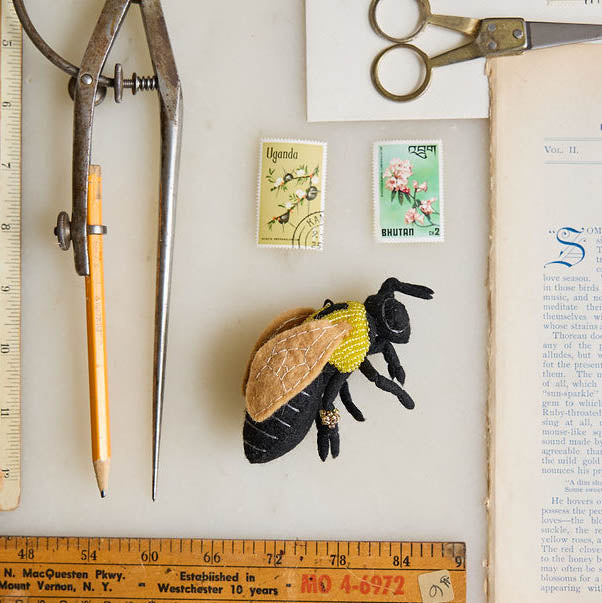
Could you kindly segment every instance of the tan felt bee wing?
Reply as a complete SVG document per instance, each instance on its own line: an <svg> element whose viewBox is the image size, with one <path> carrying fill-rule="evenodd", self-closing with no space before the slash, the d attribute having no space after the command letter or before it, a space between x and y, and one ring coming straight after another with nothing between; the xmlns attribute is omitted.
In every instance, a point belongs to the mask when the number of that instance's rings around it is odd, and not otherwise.
<svg viewBox="0 0 602 603"><path fill-rule="evenodd" d="M264 421L310 384L320 373L334 351L352 329L351 325L346 322L335 324L325 319L305 323L276 335L264 344L256 353L251 363L249 377L245 393L247 410L253 420L259 422Z"/></svg>
<svg viewBox="0 0 602 603"><path fill-rule="evenodd" d="M302 307L289 310L277 316L263 331L255 344L250 356L246 369L242 384L242 390L243 396L246 395L247 382L249 377L251 364L257 352L269 339L284 331L295 327L302 323L316 311L314 309Z"/></svg>

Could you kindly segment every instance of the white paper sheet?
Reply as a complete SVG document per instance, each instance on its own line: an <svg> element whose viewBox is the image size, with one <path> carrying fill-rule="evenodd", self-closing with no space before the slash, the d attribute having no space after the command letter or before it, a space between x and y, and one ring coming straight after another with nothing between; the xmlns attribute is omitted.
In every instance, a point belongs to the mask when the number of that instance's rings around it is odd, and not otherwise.
<svg viewBox="0 0 602 603"><path fill-rule="evenodd" d="M306 0L307 54L307 116L309 121L335 121L457 118L482 118L488 116L488 89L483 59L435 69L430 87L423 96L411 102L399 103L384 98L374 88L370 79L370 66L375 54L392 43L373 32L368 21L369 0ZM519 16L529 20L562 21L602 23L602 4L597 0L525 0L478 0L433 0L432 13L476 17ZM379 12L382 16L381 27L391 25L393 35L401 35L401 30L393 31L396 23L416 21L417 12L412 0L382 0ZM462 36L430 25L414 42L431 56L461 44ZM395 82L401 84L405 81L396 77Z"/></svg>

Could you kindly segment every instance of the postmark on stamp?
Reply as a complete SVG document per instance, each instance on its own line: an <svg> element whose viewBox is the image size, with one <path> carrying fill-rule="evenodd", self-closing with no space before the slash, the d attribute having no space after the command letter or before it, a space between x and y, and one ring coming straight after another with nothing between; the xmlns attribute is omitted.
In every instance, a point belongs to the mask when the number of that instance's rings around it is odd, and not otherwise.
<svg viewBox="0 0 602 603"><path fill-rule="evenodd" d="M380 141L375 143L373 153L374 220L375 236L379 242L440 242L444 240L443 151L441 141L411 140L401 141Z"/></svg>
<svg viewBox="0 0 602 603"><path fill-rule="evenodd" d="M257 245L263 247L276 247L296 249L322 250L324 239L324 204L326 179L327 143L311 141L276 139L262 139L260 147L259 174L257 198Z"/></svg>

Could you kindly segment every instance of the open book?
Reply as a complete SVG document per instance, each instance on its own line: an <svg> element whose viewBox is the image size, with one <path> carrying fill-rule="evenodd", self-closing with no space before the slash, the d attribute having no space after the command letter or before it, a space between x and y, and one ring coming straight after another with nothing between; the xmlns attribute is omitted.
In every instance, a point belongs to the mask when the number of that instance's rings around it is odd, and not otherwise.
<svg viewBox="0 0 602 603"><path fill-rule="evenodd" d="M530 52L520 56L492 60L488 66L492 95L492 216L491 293L492 323L491 347L490 556L490 595L495 603L602 601L602 98L602 46L585 45Z"/></svg>

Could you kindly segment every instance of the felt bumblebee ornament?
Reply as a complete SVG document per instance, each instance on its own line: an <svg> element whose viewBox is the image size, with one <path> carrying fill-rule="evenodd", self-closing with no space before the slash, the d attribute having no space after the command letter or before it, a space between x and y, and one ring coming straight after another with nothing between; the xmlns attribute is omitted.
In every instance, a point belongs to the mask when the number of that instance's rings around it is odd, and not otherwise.
<svg viewBox="0 0 602 603"><path fill-rule="evenodd" d="M246 412L243 434L245 455L251 463L265 463L284 455L302 441L315 421L319 456L324 461L331 452L333 459L338 456L340 448L338 420L340 415L334 404L339 395L344 408L358 421L365 421L362 413L353 402L347 381L350 375L357 369L378 388L395 395L405 408L412 409L416 405L404 388L405 374L392 343L408 343L410 335L410 321L405 306L394 297L395 292L427 300L432 298L434 292L427 287L403 283L395 278L388 278L377 293L368 297L364 303L354 301L339 303L326 300L323 309L299 308L280 314L261 334L251 354L243 382L243 391L246 401ZM366 356L379 353L383 354L391 379L379 374Z"/></svg>

